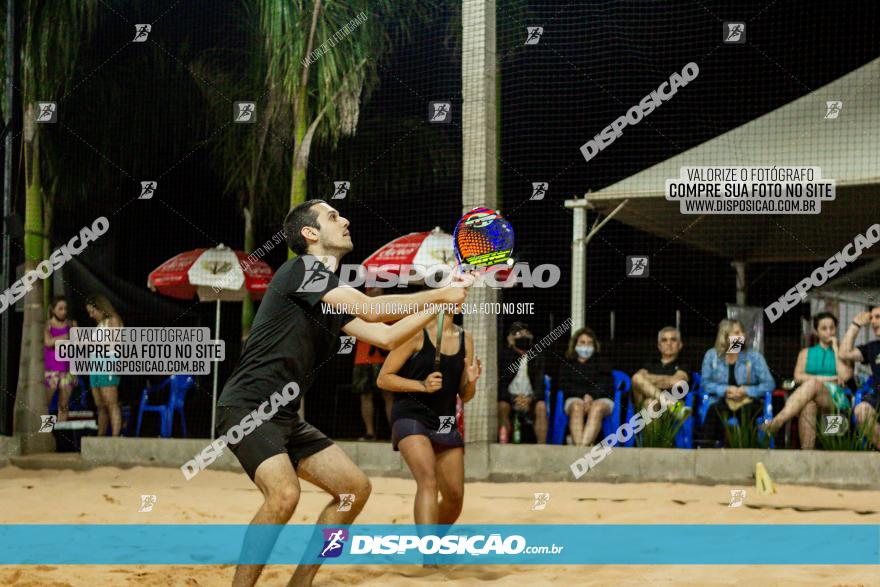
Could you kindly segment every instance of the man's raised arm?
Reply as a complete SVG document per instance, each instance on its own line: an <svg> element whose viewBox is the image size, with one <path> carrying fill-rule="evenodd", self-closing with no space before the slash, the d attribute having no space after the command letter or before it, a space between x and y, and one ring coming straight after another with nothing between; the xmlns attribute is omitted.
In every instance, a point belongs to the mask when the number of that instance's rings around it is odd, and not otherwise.
<svg viewBox="0 0 880 587"><path fill-rule="evenodd" d="M854 317L854 321L848 327L839 348L838 357L843 360L859 362L865 361L859 348L854 348L855 344L855 340L862 326L867 325L870 321L871 312L863 312Z"/></svg>
<svg viewBox="0 0 880 587"><path fill-rule="evenodd" d="M355 288L342 285L327 292L321 299L340 311L362 319L366 322L393 322L415 313L428 309L433 305L446 304L462 304L467 296L467 287L473 283L472 276L458 276L453 285L409 294L397 294L371 298Z"/></svg>

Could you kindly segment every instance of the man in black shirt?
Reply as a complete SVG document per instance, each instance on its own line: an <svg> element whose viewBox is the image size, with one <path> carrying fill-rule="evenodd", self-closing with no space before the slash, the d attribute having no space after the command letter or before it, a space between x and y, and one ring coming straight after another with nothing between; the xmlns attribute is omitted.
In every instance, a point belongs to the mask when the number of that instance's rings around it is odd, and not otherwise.
<svg viewBox="0 0 880 587"><path fill-rule="evenodd" d="M224 388L218 403L218 435L230 437L229 446L265 498L253 520L244 544L250 560L266 560L278 532L255 529L257 525L273 525L278 529L289 521L300 498L300 477L327 491L333 498L318 518L317 524L352 524L370 494L370 481L348 456L322 433L299 417L300 395L311 388L318 370L335 356L341 344L340 331L381 348L391 350L421 330L436 312L427 309L430 304L461 304L466 298L468 279L449 287L424 291L415 294L383 296L381 303L350 286L341 285L335 271L342 257L353 249L348 220L323 200L310 200L290 210L283 224L288 247L299 256L284 263L273 278L259 308L239 363ZM263 564L239 564L232 585L254 585L262 570ZM319 565L298 565L290 585L310 585ZM264 413L269 402L277 410L272 416L242 435L247 415L257 412ZM348 511L338 511L342 494L355 497ZM292 387L295 391L279 407L278 395Z"/></svg>
<svg viewBox="0 0 880 587"><path fill-rule="evenodd" d="M688 382L691 369L679 360L679 355L683 345L680 333L677 328L669 326L659 330L657 347L661 356L646 362L640 370L633 375L632 380L633 399L636 406L640 406L644 401L659 398L662 391L667 391L680 381Z"/></svg>
<svg viewBox="0 0 880 587"><path fill-rule="evenodd" d="M839 358L843 360L862 362L871 367L873 378L873 387L872 391L864 395L861 402L854 407L854 413L859 427L866 426L873 426L872 439L875 446L880 450L880 425L877 421L878 397L880 397L880 304L873 307L871 311L859 313L848 328L839 349ZM854 343L860 329L870 324L877 339L855 348Z"/></svg>

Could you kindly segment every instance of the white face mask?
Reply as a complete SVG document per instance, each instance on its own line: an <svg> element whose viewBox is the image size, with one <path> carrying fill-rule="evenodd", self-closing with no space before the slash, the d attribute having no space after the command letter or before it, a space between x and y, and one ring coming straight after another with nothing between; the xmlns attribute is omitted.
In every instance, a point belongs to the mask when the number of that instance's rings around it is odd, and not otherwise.
<svg viewBox="0 0 880 587"><path fill-rule="evenodd" d="M574 347L576 352L580 358L589 359L594 353L594 347L590 346L579 346Z"/></svg>

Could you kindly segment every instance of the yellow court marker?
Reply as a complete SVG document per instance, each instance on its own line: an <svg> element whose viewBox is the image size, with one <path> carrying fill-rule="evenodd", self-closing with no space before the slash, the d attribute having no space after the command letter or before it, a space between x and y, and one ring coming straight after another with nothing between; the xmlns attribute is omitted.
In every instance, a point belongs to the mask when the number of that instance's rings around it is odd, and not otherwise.
<svg viewBox="0 0 880 587"><path fill-rule="evenodd" d="M776 484L772 479L761 461L756 464L755 476L756 478L756 489L759 494L764 495L775 493L777 492Z"/></svg>

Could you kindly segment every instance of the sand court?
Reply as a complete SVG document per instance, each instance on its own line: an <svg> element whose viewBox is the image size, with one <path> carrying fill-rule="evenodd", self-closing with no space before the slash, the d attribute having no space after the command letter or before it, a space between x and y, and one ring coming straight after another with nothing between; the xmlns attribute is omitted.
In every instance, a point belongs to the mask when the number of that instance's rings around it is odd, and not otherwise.
<svg viewBox="0 0 880 587"><path fill-rule="evenodd" d="M464 510L459 522L465 524L880 524L880 491L841 490L780 484L778 494L760 497L749 485L742 507L729 508L730 490L741 486L709 486L663 483L635 483L629 484L548 482L510 483L473 482L466 485ZM7 524L246 524L259 506L262 497L243 473L207 470L188 483L176 469L138 467L127 469L102 467L86 471L54 470L26 470L10 466L0 470L0 522ZM665 585L880 585L876 566L600 565L456 565L429 571L414 565L369 566L325 565L316 578L315 585L379 585L386 587L425 584L460 586L488 583L495 585L642 585L647 582ZM0 567L0 585L31 586L97 586L136 585L211 586L230 585L234 569L232 565L177 566L161 565L102 566L96 565L37 565ZM357 523L411 524L415 483L408 479L372 477L373 493ZM311 524L328 499L325 493L302 481L302 497L291 524ZM268 566L258 585L285 585L294 566ZM532 511L535 491L551 494L545 510ZM139 512L142 494L157 496L151 512Z"/></svg>

